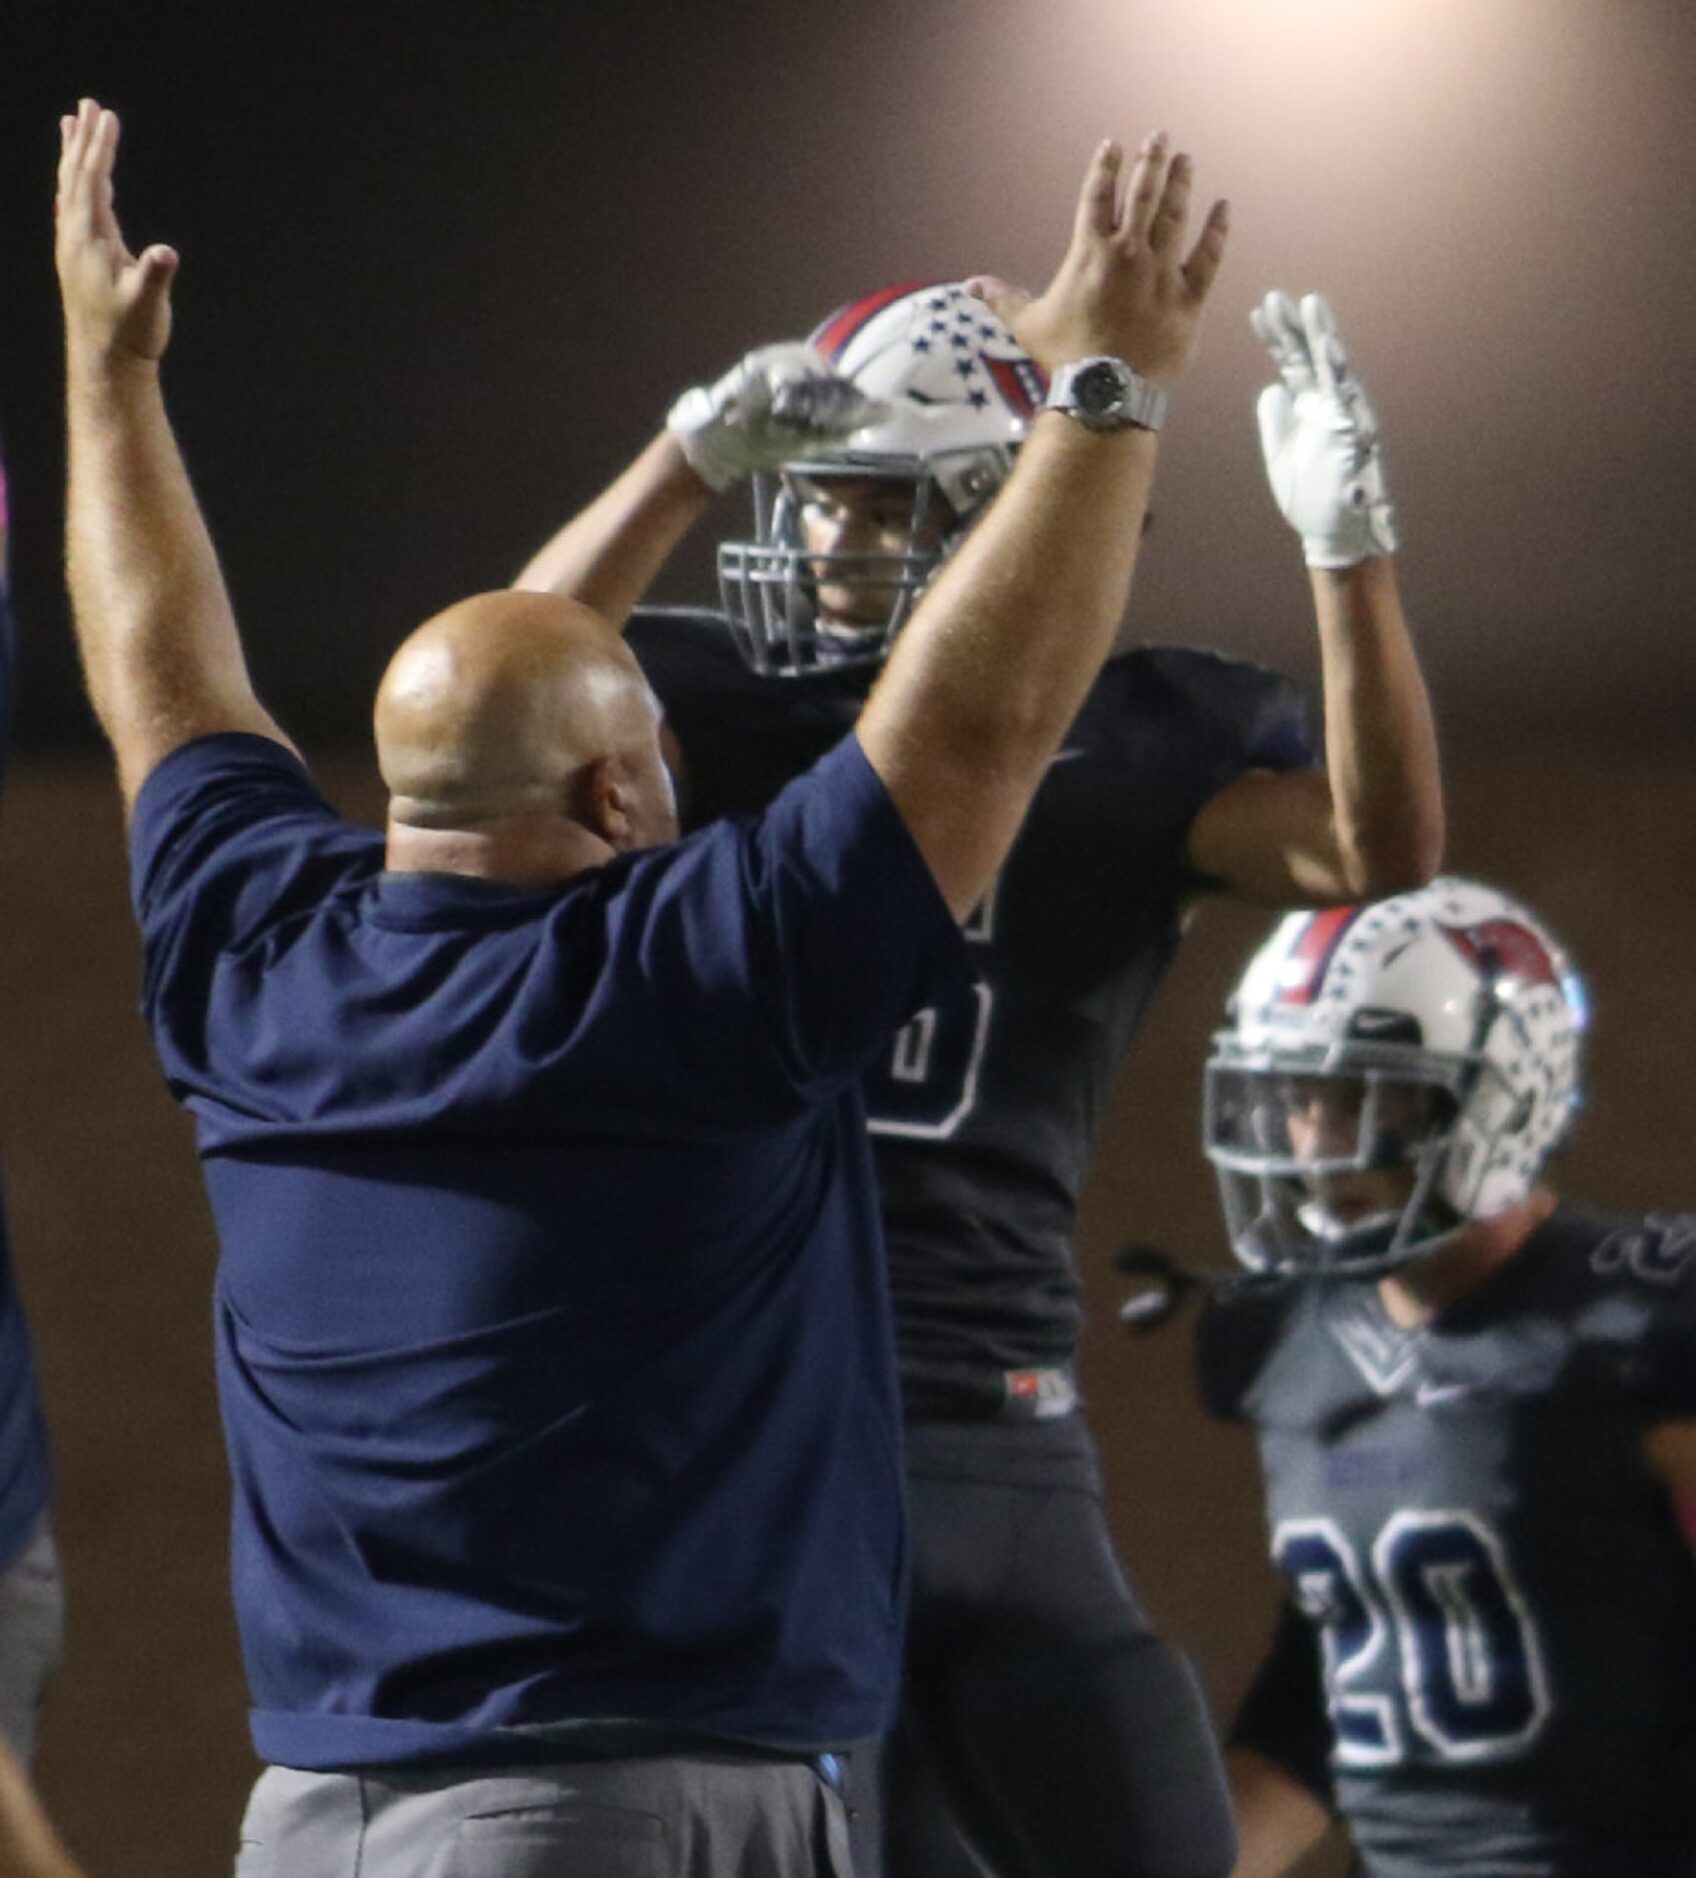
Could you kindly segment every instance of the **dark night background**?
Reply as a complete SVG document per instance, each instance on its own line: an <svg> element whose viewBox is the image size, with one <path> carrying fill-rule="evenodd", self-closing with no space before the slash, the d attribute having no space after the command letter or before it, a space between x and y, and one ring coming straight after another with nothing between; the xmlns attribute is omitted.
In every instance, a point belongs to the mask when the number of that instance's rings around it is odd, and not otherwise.
<svg viewBox="0 0 1696 1878"><path fill-rule="evenodd" d="M1690 1204L1692 982L1696 531L1689 522L1696 420L1696 20L1686 0L863 0L862 4L391 5L23 6L0 20L0 405L13 502L15 599L25 651L17 763L0 837L0 1113L17 1258L41 1347L72 1601L70 1649L43 1736L42 1783L75 1846L102 1875L224 1870L249 1765L223 1577L223 1493L206 1336L211 1241L185 1128L163 1094L137 1019L116 804L76 681L59 571L60 378L49 215L59 113L87 91L124 114L118 209L133 245L168 239L184 256L166 389L269 704L316 753L344 801L375 812L362 741L373 683L401 633L466 590L497 585L652 432L676 390L888 280L991 269L1038 284L1060 252L1078 171L1096 138L1169 125L1237 219L1203 354L1176 401L1135 609L1153 635L1213 644L1314 673L1300 556L1264 493L1251 413L1264 370L1243 314L1269 285L1328 290L1380 411L1405 537L1404 580L1446 734L1457 867L1500 876L1565 932L1596 983L1591 1105L1570 1181L1604 1203ZM1190 1409L1181 1334L1127 1349L1111 1329L1110 1246L1130 1234L1216 1261L1215 1203L1194 1143L1205 1032L1259 919L1223 911L1204 920L1134 1061L1089 1190L1081 1242L1099 1326L1087 1356L1119 1529L1147 1596L1229 1703L1258 1645L1268 1598L1249 1458ZM744 525L733 498L670 576L670 598L709 591L711 537Z"/></svg>

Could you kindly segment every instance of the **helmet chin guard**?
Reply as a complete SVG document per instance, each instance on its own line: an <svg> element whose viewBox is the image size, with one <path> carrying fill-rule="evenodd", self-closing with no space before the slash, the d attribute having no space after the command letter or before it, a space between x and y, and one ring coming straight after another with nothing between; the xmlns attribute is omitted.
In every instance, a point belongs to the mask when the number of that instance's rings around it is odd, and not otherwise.
<svg viewBox="0 0 1696 1878"><path fill-rule="evenodd" d="M1046 377L998 318L957 283L903 284L855 300L824 321L808 342L881 411L879 417L837 444L785 465L777 477L756 478L754 538L721 544L718 563L723 608L739 648L752 669L767 675L793 676L881 662L929 582L1008 475L1028 423L1046 393ZM894 480L912 489L911 519L904 544L887 550L808 552L801 530L801 482L828 477ZM820 609L822 588L846 590L864 602L835 616Z"/></svg>
<svg viewBox="0 0 1696 1878"><path fill-rule="evenodd" d="M1568 1131L1579 1103L1578 1050L1586 1013L1581 985L1558 944L1527 909L1496 890L1456 878L1440 878L1424 889L1371 904L1289 915L1252 960L1231 1002L1231 1027L1217 1034L1207 1070L1205 1146L1216 1171L1233 1251L1256 1272L1360 1276L1437 1252L1469 1221L1498 1214L1524 1200Z"/></svg>

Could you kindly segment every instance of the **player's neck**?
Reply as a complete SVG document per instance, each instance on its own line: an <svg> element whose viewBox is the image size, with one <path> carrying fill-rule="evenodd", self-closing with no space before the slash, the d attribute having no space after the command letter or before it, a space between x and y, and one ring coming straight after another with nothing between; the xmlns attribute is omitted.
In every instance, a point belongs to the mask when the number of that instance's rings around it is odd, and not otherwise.
<svg viewBox="0 0 1696 1878"><path fill-rule="evenodd" d="M1469 1222L1448 1244L1429 1258L1418 1260L1385 1276L1379 1283L1379 1295L1390 1318L1403 1329L1421 1328L1476 1287L1497 1268L1515 1256L1557 1205L1557 1197L1550 1189L1537 1188L1519 1205L1488 1218Z"/></svg>

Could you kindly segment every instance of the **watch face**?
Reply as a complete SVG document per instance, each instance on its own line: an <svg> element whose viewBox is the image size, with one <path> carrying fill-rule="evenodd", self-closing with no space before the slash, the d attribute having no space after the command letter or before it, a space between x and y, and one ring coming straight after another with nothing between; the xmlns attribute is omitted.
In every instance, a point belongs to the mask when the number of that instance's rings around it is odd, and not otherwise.
<svg viewBox="0 0 1696 1878"><path fill-rule="evenodd" d="M1091 415L1104 415L1116 412L1123 406L1127 389L1119 370L1109 361L1097 359L1080 372L1075 379L1073 391L1081 410Z"/></svg>

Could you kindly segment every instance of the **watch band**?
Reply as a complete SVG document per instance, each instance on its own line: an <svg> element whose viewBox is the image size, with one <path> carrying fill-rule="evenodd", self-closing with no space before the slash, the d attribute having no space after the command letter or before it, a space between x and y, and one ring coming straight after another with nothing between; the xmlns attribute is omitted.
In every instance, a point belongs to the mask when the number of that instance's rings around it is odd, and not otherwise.
<svg viewBox="0 0 1696 1878"><path fill-rule="evenodd" d="M1093 431L1112 432L1134 427L1158 432L1164 422L1168 403L1165 392L1141 376L1123 360L1103 354L1069 363L1056 370L1043 408L1059 410Z"/></svg>

